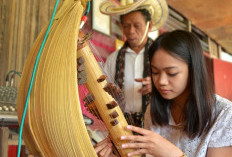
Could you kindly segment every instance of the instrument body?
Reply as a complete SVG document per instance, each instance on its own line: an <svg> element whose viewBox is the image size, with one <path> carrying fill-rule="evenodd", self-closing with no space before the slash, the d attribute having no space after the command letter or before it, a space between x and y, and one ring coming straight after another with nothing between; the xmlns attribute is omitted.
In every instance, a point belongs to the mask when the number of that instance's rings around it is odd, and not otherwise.
<svg viewBox="0 0 232 157"><path fill-rule="evenodd" d="M86 128L84 122L79 100L77 83L77 57L84 57L86 61L85 63L88 80L86 86L90 93L94 94L95 102L103 120L109 131L112 139L117 147L122 157L127 156L128 149L123 150L119 148L122 143L119 139L121 135L129 135L133 133L125 131L126 121L118 105L110 110L106 105L115 100L106 92L103 89L106 83L105 81L100 82L96 82L102 73L88 46L83 47L77 51L77 41L79 33L79 26L84 8L88 0L65 0L59 11L56 15L48 37L42 53L40 59L30 97L25 121L24 125L23 136L24 141L30 153L37 156L50 157L97 157ZM25 64L18 92L17 107L18 116L20 125L23 113L35 61L45 34L47 25L41 32L37 38ZM118 112L117 118L109 118L112 112ZM117 119L119 123L113 127L111 124L114 119Z"/></svg>

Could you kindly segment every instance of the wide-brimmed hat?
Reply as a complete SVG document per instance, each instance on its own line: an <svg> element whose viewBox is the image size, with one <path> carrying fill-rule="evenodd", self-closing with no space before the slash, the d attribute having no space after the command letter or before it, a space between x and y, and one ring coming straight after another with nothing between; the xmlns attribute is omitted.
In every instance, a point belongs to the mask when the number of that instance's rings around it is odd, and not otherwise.
<svg viewBox="0 0 232 157"><path fill-rule="evenodd" d="M101 12L102 13L108 15L123 15L128 13L134 11L141 9L146 9L150 12L151 16L152 26L152 31L154 31L160 28L165 22L168 16L168 8L167 4L165 0L121 0L120 3L114 0L105 0L100 4L99 8Z"/></svg>

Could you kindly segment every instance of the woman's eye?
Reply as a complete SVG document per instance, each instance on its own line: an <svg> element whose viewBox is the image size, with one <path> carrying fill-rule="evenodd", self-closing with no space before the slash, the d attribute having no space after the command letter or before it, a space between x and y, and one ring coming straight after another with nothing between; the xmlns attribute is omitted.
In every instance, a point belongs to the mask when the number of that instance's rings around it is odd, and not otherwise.
<svg viewBox="0 0 232 157"><path fill-rule="evenodd" d="M168 75L172 77L177 75L179 73L169 73Z"/></svg>

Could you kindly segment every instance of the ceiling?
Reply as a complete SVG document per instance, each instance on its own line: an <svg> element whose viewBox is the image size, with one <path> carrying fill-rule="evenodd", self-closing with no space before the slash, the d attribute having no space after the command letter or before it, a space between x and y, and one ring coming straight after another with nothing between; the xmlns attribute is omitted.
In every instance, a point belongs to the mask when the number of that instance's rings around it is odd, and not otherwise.
<svg viewBox="0 0 232 157"><path fill-rule="evenodd" d="M192 25L196 26L198 28L214 40L225 49L228 53L232 54L232 0L166 0L169 6L173 8L192 22Z"/></svg>

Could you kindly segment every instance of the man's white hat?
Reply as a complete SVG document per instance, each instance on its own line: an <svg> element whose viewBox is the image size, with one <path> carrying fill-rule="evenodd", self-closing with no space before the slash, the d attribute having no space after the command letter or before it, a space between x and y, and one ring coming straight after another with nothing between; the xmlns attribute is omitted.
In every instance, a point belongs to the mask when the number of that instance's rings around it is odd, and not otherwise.
<svg viewBox="0 0 232 157"><path fill-rule="evenodd" d="M108 15L123 15L128 13L134 11L142 9L147 9L151 15L152 27L152 31L154 31L160 28L165 22L168 16L168 8L167 4L165 0L121 0L120 3L114 0L106 0L101 3L99 8L101 12L102 13Z"/></svg>

